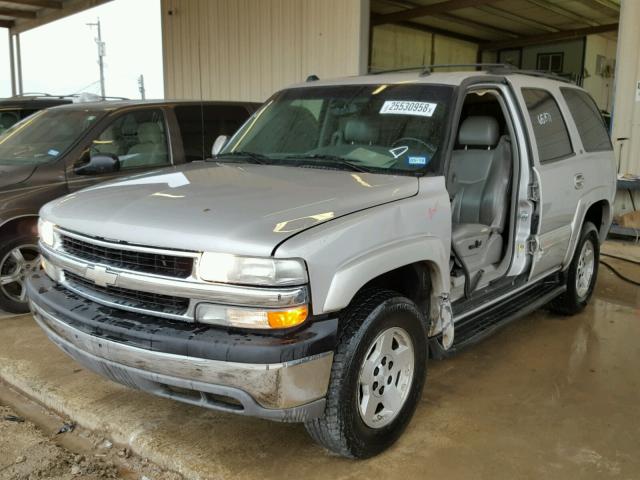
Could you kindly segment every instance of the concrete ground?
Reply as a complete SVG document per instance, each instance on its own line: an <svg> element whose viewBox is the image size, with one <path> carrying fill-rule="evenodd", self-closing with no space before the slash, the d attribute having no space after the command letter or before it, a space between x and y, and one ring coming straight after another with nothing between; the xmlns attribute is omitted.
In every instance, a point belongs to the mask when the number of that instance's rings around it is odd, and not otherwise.
<svg viewBox="0 0 640 480"><path fill-rule="evenodd" d="M424 396L405 434L388 452L368 461L352 461L332 456L310 441L301 425L281 424L214 412L155 397L106 381L76 365L48 341L28 315L0 320L0 379L49 407L67 415L85 427L99 431L159 465L195 479L299 479L408 478L493 479L640 478L640 292L640 288L621 281L605 268L601 268L596 292L590 305L582 314L567 318L540 311L518 320L494 336L448 361L431 362ZM640 248L619 244L607 244L604 250L640 260ZM640 267L611 259L605 259L629 277L640 279Z"/></svg>

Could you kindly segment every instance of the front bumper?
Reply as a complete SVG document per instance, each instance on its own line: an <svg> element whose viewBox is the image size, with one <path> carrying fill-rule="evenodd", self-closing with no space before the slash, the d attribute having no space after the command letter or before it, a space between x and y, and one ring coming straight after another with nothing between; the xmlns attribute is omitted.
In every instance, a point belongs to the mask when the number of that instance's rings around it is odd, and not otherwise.
<svg viewBox="0 0 640 480"><path fill-rule="evenodd" d="M261 355L251 354L251 347L252 335L232 335L220 330L212 334L210 328L193 325L179 325L175 322L174 342L165 344L160 340L146 344L139 342L150 325L145 323L143 316L108 308L78 296L56 284L43 274L35 274L28 281L28 293L34 317L51 340L70 356L89 369L114 381L161 396L208 408L281 421L298 422L317 417L323 413L333 357L332 350L316 352L332 342L335 327L331 321L323 326L325 333L316 329L294 338L299 339L297 351L292 338L284 338L269 349L265 344L255 346L264 353L265 363L256 363ZM198 329L209 332L210 348L206 352L201 342L192 349L202 355L190 355L189 341L198 334ZM113 325L124 323L134 333L135 343L130 338L119 337ZM230 361L218 358L223 352L225 358L233 357L231 351L235 346L251 362ZM166 320L155 318L155 328L147 331L157 333L159 323L165 324L164 335L171 336ZM288 360L272 362L274 353ZM242 337L248 345L242 345Z"/></svg>

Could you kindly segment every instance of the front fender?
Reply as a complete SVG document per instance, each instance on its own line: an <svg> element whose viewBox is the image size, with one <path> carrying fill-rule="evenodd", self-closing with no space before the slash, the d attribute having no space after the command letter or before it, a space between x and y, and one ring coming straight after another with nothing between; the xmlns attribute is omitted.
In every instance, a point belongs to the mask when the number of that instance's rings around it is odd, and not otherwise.
<svg viewBox="0 0 640 480"><path fill-rule="evenodd" d="M324 223L293 236L277 247L274 256L282 258L301 258L306 261L309 273L312 301L312 310L315 315L338 311L346 307L358 290L371 280L389 271L418 262L428 262L431 275L432 295L449 291L449 259L451 239L451 218L449 197L445 187L443 177L422 177L420 181L420 190L416 196L388 203L346 215Z"/></svg>
<svg viewBox="0 0 640 480"><path fill-rule="evenodd" d="M323 307L323 311L327 312L340 310L346 307L358 291L369 281L385 273L410 264L424 262L430 264L432 294L437 296L448 290L449 274L448 269L443 269L442 265L448 265L449 254L443 247L442 239L434 236L420 236L413 238L407 239L380 246L373 250L367 252L342 265L334 275L329 287Z"/></svg>

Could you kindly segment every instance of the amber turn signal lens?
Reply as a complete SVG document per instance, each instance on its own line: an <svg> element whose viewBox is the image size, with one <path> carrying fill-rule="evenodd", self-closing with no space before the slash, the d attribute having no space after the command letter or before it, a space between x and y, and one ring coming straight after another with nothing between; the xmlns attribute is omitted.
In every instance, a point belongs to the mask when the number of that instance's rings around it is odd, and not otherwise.
<svg viewBox="0 0 640 480"><path fill-rule="evenodd" d="M306 305L283 311L269 311L267 312L269 326L272 328L288 328L296 326L304 322L308 315L308 309Z"/></svg>

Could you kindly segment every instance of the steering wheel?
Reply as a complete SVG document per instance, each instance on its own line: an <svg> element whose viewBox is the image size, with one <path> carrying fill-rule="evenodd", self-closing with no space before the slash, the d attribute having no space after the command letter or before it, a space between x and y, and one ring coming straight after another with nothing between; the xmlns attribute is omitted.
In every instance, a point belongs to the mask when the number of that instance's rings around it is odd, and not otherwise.
<svg viewBox="0 0 640 480"><path fill-rule="evenodd" d="M428 151L432 151L432 146L420 139L413 137L401 137L393 142L392 144L392 148L393 148L397 147L400 142L404 142L408 141L417 143L425 147Z"/></svg>

